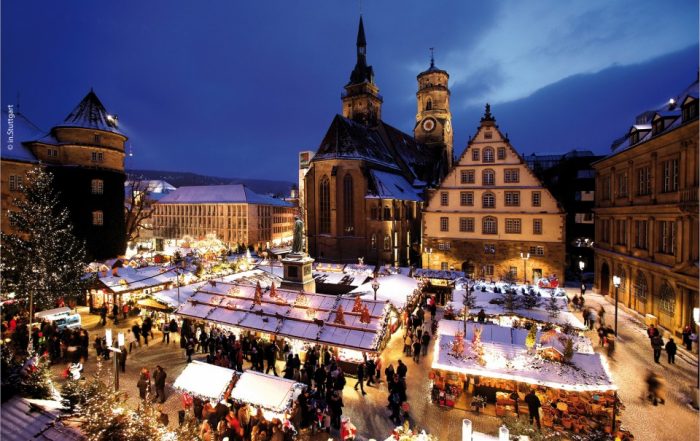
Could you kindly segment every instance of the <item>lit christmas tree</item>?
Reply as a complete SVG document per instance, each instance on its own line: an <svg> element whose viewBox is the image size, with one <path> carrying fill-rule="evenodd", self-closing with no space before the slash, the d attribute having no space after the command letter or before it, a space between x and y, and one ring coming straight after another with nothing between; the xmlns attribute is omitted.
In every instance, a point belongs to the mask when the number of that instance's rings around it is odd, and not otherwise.
<svg viewBox="0 0 700 441"><path fill-rule="evenodd" d="M552 318L554 318L558 317L560 313L561 307L557 299L554 295L553 292L550 296L546 306L546 310L548 311L548 315Z"/></svg>
<svg viewBox="0 0 700 441"><path fill-rule="evenodd" d="M85 271L85 252L84 243L73 235L68 209L61 205L53 187L53 177L41 167L35 167L27 173L25 182L19 186L24 198L17 198L14 203L18 209L7 212L10 220L16 227L17 234L2 234L3 251L0 266L2 273L2 292L15 292L16 298L26 300L33 296L34 310L41 310L55 307L59 299L78 295L83 287L82 277Z"/></svg>

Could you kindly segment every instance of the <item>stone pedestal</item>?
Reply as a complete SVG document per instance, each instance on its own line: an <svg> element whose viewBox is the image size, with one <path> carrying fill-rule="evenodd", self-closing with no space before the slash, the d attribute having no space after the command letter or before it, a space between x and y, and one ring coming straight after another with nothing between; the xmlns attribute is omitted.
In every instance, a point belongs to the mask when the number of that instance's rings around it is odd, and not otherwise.
<svg viewBox="0 0 700 441"><path fill-rule="evenodd" d="M291 253L282 259L284 274L281 288L314 293L315 291L315 282L312 275L312 263L315 261L306 254L296 253Z"/></svg>

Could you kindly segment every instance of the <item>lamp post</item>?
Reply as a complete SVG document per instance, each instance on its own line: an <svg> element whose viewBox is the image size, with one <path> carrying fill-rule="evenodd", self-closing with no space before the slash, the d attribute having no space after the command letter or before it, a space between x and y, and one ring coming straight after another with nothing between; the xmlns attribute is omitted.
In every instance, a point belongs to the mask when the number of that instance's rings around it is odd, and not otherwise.
<svg viewBox="0 0 700 441"><path fill-rule="evenodd" d="M618 334L618 293L619 287L621 283L621 279L619 276L615 275L613 277L613 283L615 287L615 312L614 321L615 319L614 326L615 335L617 338Z"/></svg>
<svg viewBox="0 0 700 441"><path fill-rule="evenodd" d="M430 267L431 262L432 248L426 248L426 251L428 255L428 270L432 269Z"/></svg>
<svg viewBox="0 0 700 441"><path fill-rule="evenodd" d="M580 273L581 291L581 296L585 295L584 294L584 288L583 275L583 271L585 267L585 263L583 260L579 260L578 264L579 264Z"/></svg>
<svg viewBox="0 0 700 441"><path fill-rule="evenodd" d="M178 308L180 305L180 281L179 277L180 273L178 269L175 269L176 280L177 294Z"/></svg>
<svg viewBox="0 0 700 441"><path fill-rule="evenodd" d="M523 261L524 267L524 276L523 274L524 280L524 285L527 285L527 278L526 265L527 261L530 257L530 254L528 253L522 253L521 251L520 256Z"/></svg>
<svg viewBox="0 0 700 441"><path fill-rule="evenodd" d="M376 274L371 284L371 286L374 291L374 299L376 302L377 298L377 292L380 285L377 277Z"/></svg>
<svg viewBox="0 0 700 441"><path fill-rule="evenodd" d="M124 333L118 333L117 343L118 347L114 347L113 344L112 330L108 328L105 332L105 338L107 346L107 350L113 352L114 366L114 391L118 393L119 387L119 357L122 351L125 350L124 343Z"/></svg>

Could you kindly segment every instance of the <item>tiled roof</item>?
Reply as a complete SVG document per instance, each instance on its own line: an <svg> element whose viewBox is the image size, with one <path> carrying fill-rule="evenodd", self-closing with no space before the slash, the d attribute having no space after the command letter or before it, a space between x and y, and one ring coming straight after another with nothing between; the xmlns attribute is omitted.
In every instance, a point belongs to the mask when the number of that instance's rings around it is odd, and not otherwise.
<svg viewBox="0 0 700 441"><path fill-rule="evenodd" d="M109 114L93 90L90 91L65 119L62 123L57 124L57 127L76 127L94 129L122 134L118 129L115 117Z"/></svg>
<svg viewBox="0 0 700 441"><path fill-rule="evenodd" d="M292 204L285 201L268 196L257 194L247 187L241 184L235 184L231 185L191 186L181 187L171 192L159 200L158 203L163 204L174 203L188 203L192 204L201 203L243 203L263 205L271 205L287 207L292 207Z"/></svg>

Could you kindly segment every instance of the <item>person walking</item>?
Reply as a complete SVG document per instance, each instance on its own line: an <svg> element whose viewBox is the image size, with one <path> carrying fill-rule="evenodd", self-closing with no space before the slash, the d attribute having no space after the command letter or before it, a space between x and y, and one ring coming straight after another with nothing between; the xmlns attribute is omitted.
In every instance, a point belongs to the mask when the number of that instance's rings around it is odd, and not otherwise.
<svg viewBox="0 0 700 441"><path fill-rule="evenodd" d="M539 413L539 409L541 408L541 402L535 393L534 389L531 389L529 393L525 396L525 401L528 406L530 426L533 424L533 419L536 420L537 425L538 429L541 429L541 425Z"/></svg>
<svg viewBox="0 0 700 441"><path fill-rule="evenodd" d="M382 362L380 357L376 355L375 359L376 379L377 384L381 384Z"/></svg>
<svg viewBox="0 0 700 441"><path fill-rule="evenodd" d="M387 384L389 384L393 378L395 374L395 370L393 366L393 364L389 363L389 365L385 368L384 372L386 380L387 380Z"/></svg>
<svg viewBox="0 0 700 441"><path fill-rule="evenodd" d="M187 357L187 363L193 362L192 361L192 356L194 353L195 343L193 338L190 338L185 348Z"/></svg>
<svg viewBox="0 0 700 441"><path fill-rule="evenodd" d="M153 374L154 384L156 393L154 399L154 401L159 398L161 404L165 402L165 382L167 374L163 368L158 364Z"/></svg>
<svg viewBox="0 0 700 441"><path fill-rule="evenodd" d="M119 308L117 304L115 302L112 307L112 309L113 321L115 325L118 324L119 314Z"/></svg>
<svg viewBox="0 0 700 441"><path fill-rule="evenodd" d="M267 374L271 368L275 376L279 376L276 370L276 359L278 348L276 342L272 341L265 349L265 355L267 363L267 367L265 373Z"/></svg>
<svg viewBox="0 0 700 441"><path fill-rule="evenodd" d="M365 375L365 363L363 362L358 365L357 372L357 381L354 387L354 388L357 392L358 384L359 386L363 396L367 394L364 390L363 384Z"/></svg>
<svg viewBox="0 0 700 441"><path fill-rule="evenodd" d="M168 345L170 342L170 329L169 324L167 321L163 321L162 325L161 326L161 330L163 335L162 338L162 343L166 343L166 340Z"/></svg>
<svg viewBox="0 0 700 441"><path fill-rule="evenodd" d="M414 337L413 348L413 358L414 362L419 363L420 361L421 348L421 344L420 340L418 336Z"/></svg>
<svg viewBox="0 0 700 441"><path fill-rule="evenodd" d="M411 355L412 339L410 332L407 332L405 337L404 340L404 349L403 351L405 355Z"/></svg>
<svg viewBox="0 0 700 441"><path fill-rule="evenodd" d="M670 338L666 344L665 349L667 353L668 359L668 363L671 364L675 364L675 355L677 351L677 346L673 339L674 338Z"/></svg>
<svg viewBox="0 0 700 441"><path fill-rule="evenodd" d="M431 338L430 334L426 331L427 332L424 332L421 338L421 347L422 355L425 356L427 355L428 347Z"/></svg>
<svg viewBox="0 0 700 441"><path fill-rule="evenodd" d="M692 333L692 329L690 325L686 325L683 330L682 333L682 342L686 349L687 350L692 352L692 341L691 337Z"/></svg>
<svg viewBox="0 0 700 441"><path fill-rule="evenodd" d="M485 323L486 314L483 308L481 308L477 315L477 319L479 323Z"/></svg>
<svg viewBox="0 0 700 441"><path fill-rule="evenodd" d="M653 349L654 363L661 363L659 361L664 344L663 340L660 334L655 334L651 339L651 344Z"/></svg>
<svg viewBox="0 0 700 441"><path fill-rule="evenodd" d="M136 339L134 335L133 330L129 330L127 334L127 338L126 338L128 345L128 350L130 354L131 352L133 347L136 342Z"/></svg>
<svg viewBox="0 0 700 441"><path fill-rule="evenodd" d="M369 386L376 383L375 382L376 366L374 360L375 359L370 358L366 363L366 370L367 380L366 385Z"/></svg>
<svg viewBox="0 0 700 441"><path fill-rule="evenodd" d="M401 359L399 359L398 362L398 366L396 372L401 380L405 380L407 373L407 366L403 363Z"/></svg>
<svg viewBox="0 0 700 441"><path fill-rule="evenodd" d="M106 324L107 309L106 305L103 305L100 309L100 316L101 320L100 325L105 326Z"/></svg>
<svg viewBox="0 0 700 441"><path fill-rule="evenodd" d="M139 347L141 347L141 343L140 339L141 333L141 328L139 324L135 323L131 328L137 343Z"/></svg>
<svg viewBox="0 0 700 441"><path fill-rule="evenodd" d="M177 322L174 318L172 318L169 323L168 325L170 333L174 335L176 335L177 334L179 330Z"/></svg>
<svg viewBox="0 0 700 441"><path fill-rule="evenodd" d="M648 389L648 393L647 398L652 401L653 405L657 406L660 401L661 404L665 404L665 397L664 382L662 378L657 374L650 369L649 369L647 373L646 381Z"/></svg>

